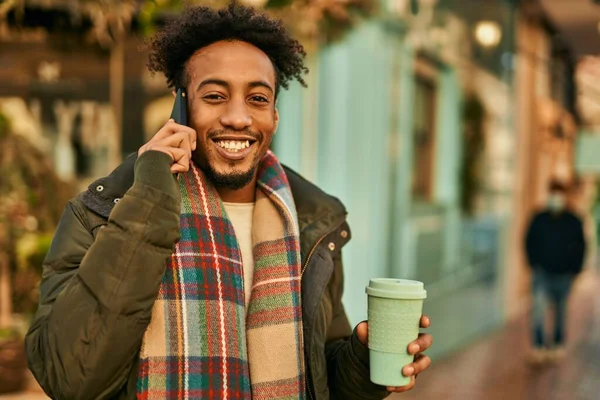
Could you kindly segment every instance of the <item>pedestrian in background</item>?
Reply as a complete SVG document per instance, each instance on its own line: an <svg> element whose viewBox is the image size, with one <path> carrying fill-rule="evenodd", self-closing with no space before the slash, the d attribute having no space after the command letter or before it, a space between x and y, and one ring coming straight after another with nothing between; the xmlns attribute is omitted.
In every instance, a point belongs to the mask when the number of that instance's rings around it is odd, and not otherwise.
<svg viewBox="0 0 600 400"><path fill-rule="evenodd" d="M586 246L582 219L574 211L572 200L577 190L577 185L568 186L554 180L549 187L550 192L547 205L543 210L535 213L528 228L526 236L526 250L528 261L533 273L532 288L533 307L532 324L532 332L533 348L529 360L534 364L540 364L549 361L557 361L564 357L565 334L567 315L567 302L575 277L582 271ZM545 333L545 322L550 304L554 313L554 328L550 336Z"/></svg>

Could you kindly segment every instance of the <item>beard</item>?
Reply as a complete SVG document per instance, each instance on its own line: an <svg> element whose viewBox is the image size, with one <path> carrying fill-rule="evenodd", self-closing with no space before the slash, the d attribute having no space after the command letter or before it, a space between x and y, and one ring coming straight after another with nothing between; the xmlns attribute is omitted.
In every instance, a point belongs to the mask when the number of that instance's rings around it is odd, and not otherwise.
<svg viewBox="0 0 600 400"><path fill-rule="evenodd" d="M228 164L232 172L220 172L215 169L209 157L207 161L207 166L203 169L207 177L213 184L217 188L224 188L232 190L237 190L241 189L253 181L259 162L259 154L257 153L252 161L252 166L246 171L236 171L234 163ZM262 133L252 131L247 129L243 132L249 136L253 137L256 141L257 147L263 143L264 137ZM208 133L207 140L213 139L223 135L227 131L223 130L213 130Z"/></svg>
<svg viewBox="0 0 600 400"><path fill-rule="evenodd" d="M209 163L208 167L204 171L207 177L213 184L217 188L224 188L232 190L240 190L251 182L254 177L257 167L250 168L248 171L232 172L228 172L224 173L216 171Z"/></svg>

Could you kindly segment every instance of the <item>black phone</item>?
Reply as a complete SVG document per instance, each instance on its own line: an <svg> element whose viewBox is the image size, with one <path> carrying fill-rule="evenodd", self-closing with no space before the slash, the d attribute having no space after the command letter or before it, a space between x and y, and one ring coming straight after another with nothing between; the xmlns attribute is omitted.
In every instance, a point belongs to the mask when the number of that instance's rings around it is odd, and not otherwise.
<svg viewBox="0 0 600 400"><path fill-rule="evenodd" d="M176 93L174 105L171 114L172 119L179 124L187 126L188 123L187 118L187 104L186 93L183 88L177 88Z"/></svg>

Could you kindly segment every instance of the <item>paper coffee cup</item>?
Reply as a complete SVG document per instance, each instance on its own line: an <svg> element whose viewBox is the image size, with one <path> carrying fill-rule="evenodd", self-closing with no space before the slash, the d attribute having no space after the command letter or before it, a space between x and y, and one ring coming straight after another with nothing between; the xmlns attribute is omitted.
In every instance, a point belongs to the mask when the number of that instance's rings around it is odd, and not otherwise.
<svg viewBox="0 0 600 400"><path fill-rule="evenodd" d="M408 353L407 345L418 338L423 302L427 295L422 282L408 280L385 278L371 279L366 289L368 296L368 343L370 358L370 378L372 382L385 386L404 386L409 384L411 379L402 375L402 368L413 362L414 356Z"/></svg>

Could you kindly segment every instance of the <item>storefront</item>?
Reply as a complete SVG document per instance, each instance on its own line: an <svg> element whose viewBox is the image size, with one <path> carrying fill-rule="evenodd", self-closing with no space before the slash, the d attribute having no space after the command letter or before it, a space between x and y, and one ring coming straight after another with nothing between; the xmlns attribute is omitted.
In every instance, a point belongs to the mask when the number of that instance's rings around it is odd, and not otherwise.
<svg viewBox="0 0 600 400"><path fill-rule="evenodd" d="M426 309L435 321L433 332L437 337L434 355L450 352L467 339L490 329L503 321L502 284L506 236L512 203L515 144L512 73L514 6L500 0L484 6L477 2L421 1L417 10L407 1L390 2L385 17L363 24L343 41L312 55L309 89L292 88L280 98L281 125L274 146L281 159L345 203L354 237L345 250L346 286L344 302L352 324L366 318L365 286L371 277L386 276L423 280L430 291Z"/></svg>

